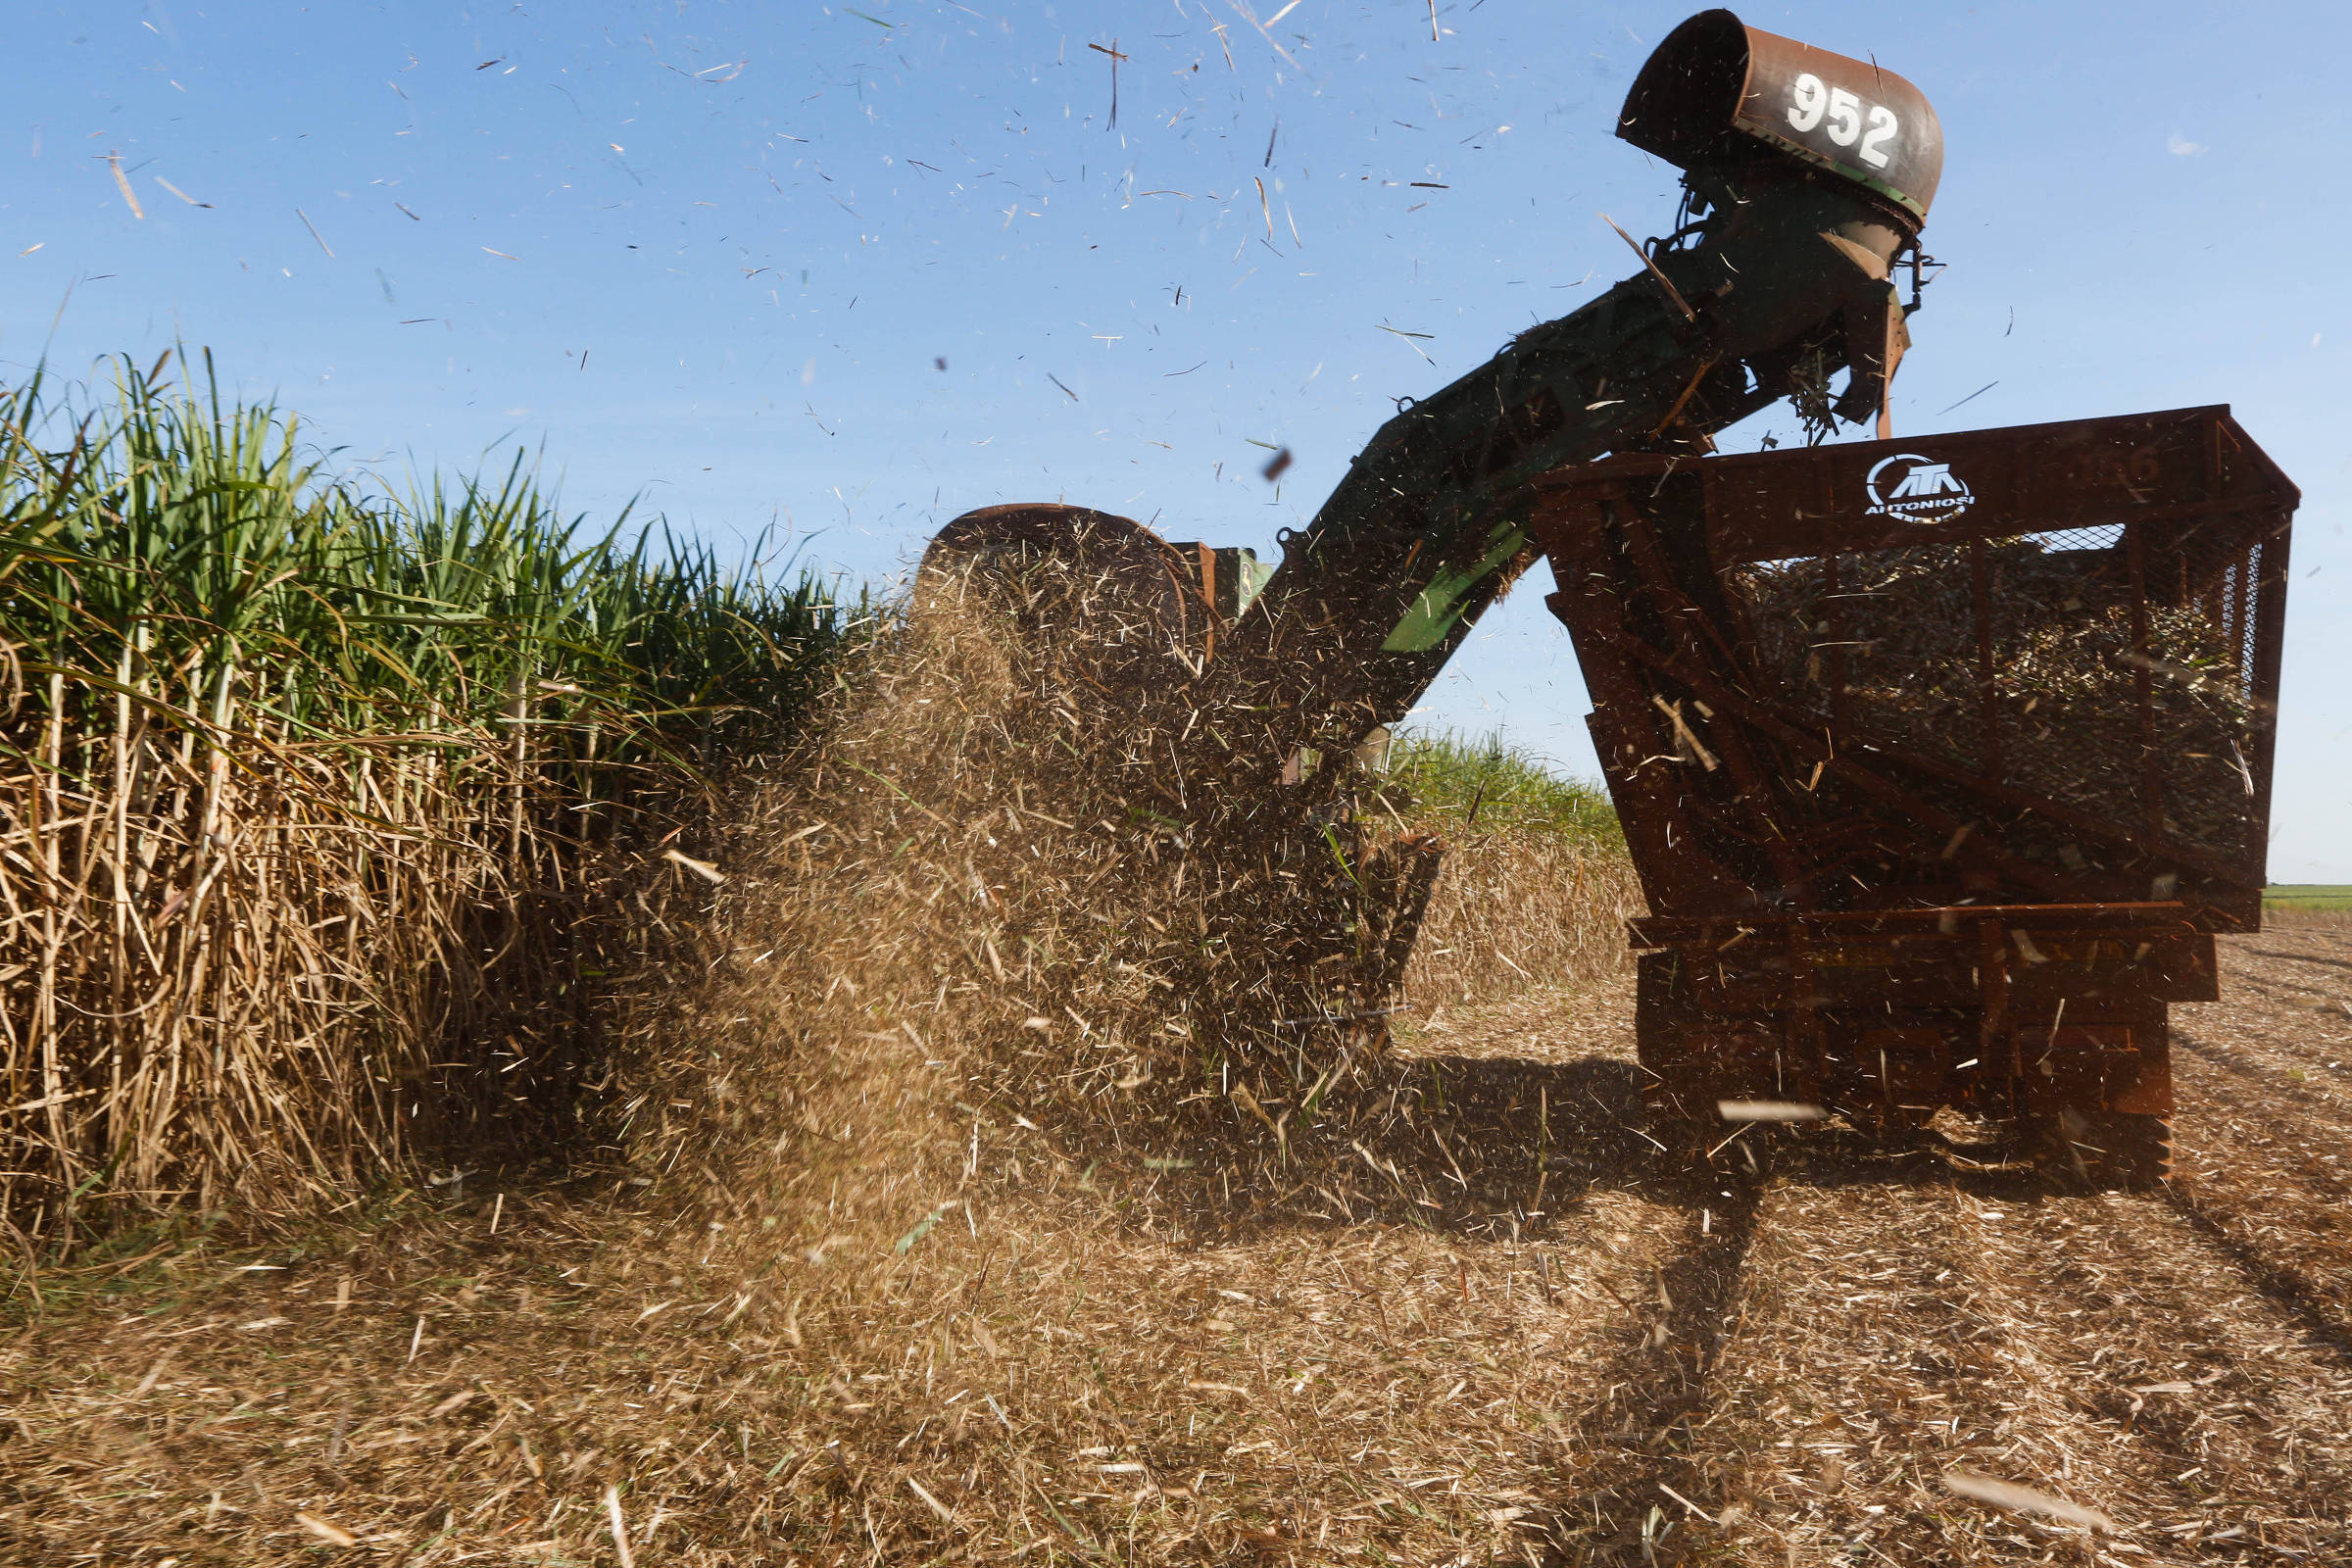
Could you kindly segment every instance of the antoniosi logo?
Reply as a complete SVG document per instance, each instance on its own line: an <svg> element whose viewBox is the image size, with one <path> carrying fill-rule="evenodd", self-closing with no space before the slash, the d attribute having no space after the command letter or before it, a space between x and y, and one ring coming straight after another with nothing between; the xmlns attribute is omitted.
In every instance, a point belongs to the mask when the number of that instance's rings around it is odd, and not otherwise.
<svg viewBox="0 0 2352 1568"><path fill-rule="evenodd" d="M1886 515L1912 522L1938 523L1954 519L1973 506L1974 496L1964 480L1951 471L1949 465L1915 454L1894 454L1880 461L1869 472L1864 483L1869 502L1867 514Z"/></svg>

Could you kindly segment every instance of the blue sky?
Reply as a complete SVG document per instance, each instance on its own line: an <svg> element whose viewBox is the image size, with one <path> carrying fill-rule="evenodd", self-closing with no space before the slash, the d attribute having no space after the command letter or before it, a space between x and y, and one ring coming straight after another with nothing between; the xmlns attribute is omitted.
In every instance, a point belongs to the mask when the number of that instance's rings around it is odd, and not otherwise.
<svg viewBox="0 0 2352 1568"><path fill-rule="evenodd" d="M940 521L994 501L1061 497L1152 519L1169 536L1259 545L1307 517L1399 395L1426 393L1485 360L1517 328L1571 311L1631 267L1600 212L1644 234L1671 220L1674 173L1609 135L1629 76L1688 5L1438 0L1165 0L1052 6L885 0L843 5L83 3L13 3L0 25L13 75L0 145L0 361L84 372L105 353L210 345L235 387L283 400L345 464L471 466L500 442L540 448L570 508L607 517L628 502L722 542L779 529L808 561L863 578L901 572ZM1913 433L2225 402L2302 485L2272 865L2279 880L2352 881L2352 666L2343 520L2352 454L2339 432L2352 340L2340 274L2352 233L2338 186L2352 144L2346 12L2317 5L1756 5L1743 20L1903 72L1937 105L1947 135L1946 176L1926 238L1949 269L1931 290L1893 399L1897 432ZM1575 770L1592 771L1582 688L1537 579L1493 613L1431 697L1423 722L1505 733ZM1289 445L1298 461L1276 488L1253 441Z"/></svg>

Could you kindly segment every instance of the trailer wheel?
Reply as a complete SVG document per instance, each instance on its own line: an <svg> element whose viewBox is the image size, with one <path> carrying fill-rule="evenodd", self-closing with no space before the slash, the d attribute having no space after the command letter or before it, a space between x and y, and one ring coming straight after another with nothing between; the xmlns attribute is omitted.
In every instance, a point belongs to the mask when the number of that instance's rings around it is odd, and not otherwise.
<svg viewBox="0 0 2352 1568"><path fill-rule="evenodd" d="M2096 1190L2149 1191L2169 1180L2173 1172L2172 1127L2169 1116L2116 1111L2083 1111L2069 1108L2043 1124L2045 1164L2071 1173Z"/></svg>

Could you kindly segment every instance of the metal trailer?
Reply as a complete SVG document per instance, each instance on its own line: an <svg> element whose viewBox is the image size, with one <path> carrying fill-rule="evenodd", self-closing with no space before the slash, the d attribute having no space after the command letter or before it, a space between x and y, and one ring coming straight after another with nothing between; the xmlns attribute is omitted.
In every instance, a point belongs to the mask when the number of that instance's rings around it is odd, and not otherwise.
<svg viewBox="0 0 2352 1568"><path fill-rule="evenodd" d="M2222 407L1704 459L1633 455L1556 471L1538 481L1531 525L1558 583L1547 603L1571 635L1594 706L1589 724L1651 910L1631 928L1639 956L1637 1044L1659 1140L1696 1153L1720 1148L1745 1118L1835 1111L1880 1134L1919 1133L1946 1105L2031 1135L2040 1152L2102 1182L2142 1185L2168 1173L2173 1103L2166 1021L2170 1003L2216 1000L2215 934L2259 929L2290 524L2299 492Z"/></svg>

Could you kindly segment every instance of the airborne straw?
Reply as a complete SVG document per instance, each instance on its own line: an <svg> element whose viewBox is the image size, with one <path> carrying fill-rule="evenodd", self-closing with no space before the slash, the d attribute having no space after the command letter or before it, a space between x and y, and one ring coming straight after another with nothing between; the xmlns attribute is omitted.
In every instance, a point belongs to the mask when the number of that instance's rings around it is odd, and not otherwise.
<svg viewBox="0 0 2352 1568"><path fill-rule="evenodd" d="M2079 1505L2036 1490L1960 1469L1945 1470L1942 1477L1943 1485L1953 1493L2005 1509L2041 1514L2066 1523L2112 1534L2117 1528L2113 1520L2102 1511Z"/></svg>
<svg viewBox="0 0 2352 1568"><path fill-rule="evenodd" d="M1825 1110L1817 1104L1764 1101L1725 1101L1717 1102L1718 1115L1727 1122L1796 1122L1818 1120L1826 1115Z"/></svg>

